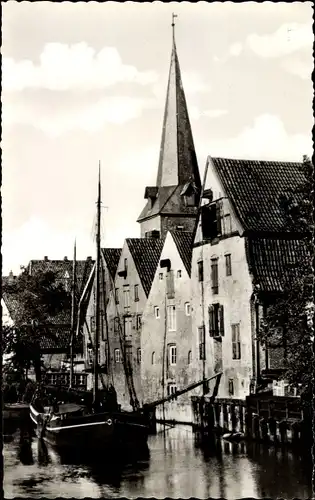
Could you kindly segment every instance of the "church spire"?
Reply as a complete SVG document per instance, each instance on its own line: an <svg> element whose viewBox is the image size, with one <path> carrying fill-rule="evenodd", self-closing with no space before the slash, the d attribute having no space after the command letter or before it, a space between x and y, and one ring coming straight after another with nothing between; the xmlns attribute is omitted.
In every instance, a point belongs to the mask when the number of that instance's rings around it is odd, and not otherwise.
<svg viewBox="0 0 315 500"><path fill-rule="evenodd" d="M176 14L172 14L172 50L166 100L164 115L157 180L157 187L184 184L190 181L194 183L199 188L201 184L190 123L182 81L175 40L175 21Z"/></svg>

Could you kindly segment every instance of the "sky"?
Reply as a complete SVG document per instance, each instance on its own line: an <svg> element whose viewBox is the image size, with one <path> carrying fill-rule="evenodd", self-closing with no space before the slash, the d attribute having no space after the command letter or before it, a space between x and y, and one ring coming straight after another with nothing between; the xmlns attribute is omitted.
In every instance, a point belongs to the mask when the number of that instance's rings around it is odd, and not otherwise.
<svg viewBox="0 0 315 500"><path fill-rule="evenodd" d="M313 41L311 2L274 3L190 2L151 3L119 2L9 2L2 4L2 89L2 240L3 276L12 270L15 274L32 259L72 257L74 238L77 243L77 255L81 260L94 253L93 232L96 208L98 165L101 161L102 191L102 246L121 247L126 237L140 237L140 225L136 222L144 205L144 188L156 182L167 82L171 52L171 12L177 13L175 33L177 49L201 176L208 155L230 158L251 158L261 160L300 161L304 154L312 154L311 130L313 125L312 99Z"/></svg>

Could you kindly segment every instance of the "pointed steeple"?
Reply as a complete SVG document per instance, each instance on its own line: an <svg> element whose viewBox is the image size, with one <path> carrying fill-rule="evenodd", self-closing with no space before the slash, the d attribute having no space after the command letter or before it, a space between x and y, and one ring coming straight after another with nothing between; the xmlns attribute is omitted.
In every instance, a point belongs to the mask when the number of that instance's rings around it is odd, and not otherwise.
<svg viewBox="0 0 315 500"><path fill-rule="evenodd" d="M195 183L198 188L201 185L199 172L189 118L185 96L182 82L180 69L175 40L175 28L174 19L175 15L173 13L172 32L172 50L164 117L157 180L157 186L174 186L191 181Z"/></svg>
<svg viewBox="0 0 315 500"><path fill-rule="evenodd" d="M141 225L141 236L159 233L163 238L168 230L179 228L190 231L194 226L197 210L201 185L200 177L193 139L181 75L175 40L175 24L173 19L178 16L172 14L172 49L162 133L156 186L146 187L145 196L147 203L137 220Z"/></svg>

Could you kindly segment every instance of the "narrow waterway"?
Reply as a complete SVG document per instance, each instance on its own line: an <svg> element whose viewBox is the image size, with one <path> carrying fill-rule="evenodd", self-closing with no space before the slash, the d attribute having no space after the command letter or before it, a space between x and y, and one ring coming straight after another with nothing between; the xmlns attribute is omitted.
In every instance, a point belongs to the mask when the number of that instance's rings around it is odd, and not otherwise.
<svg viewBox="0 0 315 500"><path fill-rule="evenodd" d="M148 448L141 455L125 457L123 461L114 462L107 455L90 457L64 457L35 438L24 435L18 428L13 435L5 434L3 451L4 461L4 498L22 497L26 498L85 497L103 498L122 497L132 498L141 497L205 498L209 497L230 499L249 497L293 498L306 499L312 497L311 478L311 460L295 455L290 450L282 450L251 443L232 444L221 440L214 443L203 444L197 443L194 435L189 427L174 427L176 428L159 429L157 434L149 437Z"/></svg>

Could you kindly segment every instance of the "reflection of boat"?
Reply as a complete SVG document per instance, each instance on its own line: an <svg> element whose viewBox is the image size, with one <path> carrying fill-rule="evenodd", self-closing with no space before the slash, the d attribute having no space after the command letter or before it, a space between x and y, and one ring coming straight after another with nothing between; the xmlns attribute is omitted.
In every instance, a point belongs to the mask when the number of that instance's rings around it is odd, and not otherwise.
<svg viewBox="0 0 315 500"><path fill-rule="evenodd" d="M37 426L37 435L53 445L62 448L76 449L75 448L94 449L98 447L105 449L109 447L114 448L118 445L140 445L147 442L148 430L147 420L138 407L132 412L123 412L118 405L116 392L113 386L108 383L104 391L99 391L99 377L98 354L100 331L100 285L101 245L100 232L101 188L99 175L97 210L97 225L95 277L95 299L96 303L95 322L94 357L94 379L93 400L84 405L78 396L75 402L74 391L69 390L69 397L64 400L49 397L47 389L42 390L38 389L30 405L30 415L32 420ZM73 353L72 349L75 329L74 320L74 314L72 314L73 319L70 346L70 382L73 377ZM72 312L74 311L75 267L76 260L74 255L73 286L73 299Z"/></svg>

